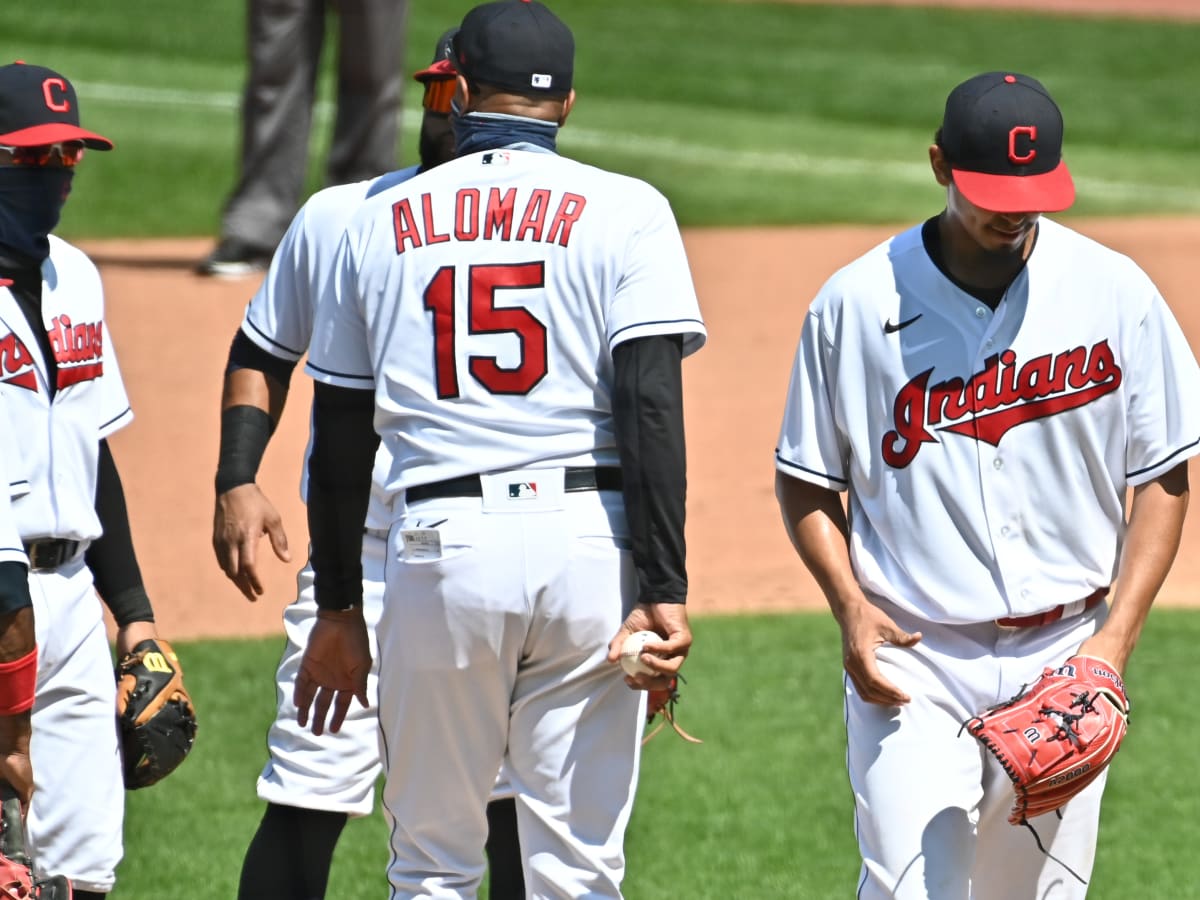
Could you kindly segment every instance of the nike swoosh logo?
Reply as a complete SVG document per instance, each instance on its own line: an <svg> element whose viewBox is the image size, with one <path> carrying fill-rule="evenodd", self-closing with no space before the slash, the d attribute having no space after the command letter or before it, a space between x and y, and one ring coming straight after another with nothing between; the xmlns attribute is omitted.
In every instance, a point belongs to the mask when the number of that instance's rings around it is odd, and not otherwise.
<svg viewBox="0 0 1200 900"><path fill-rule="evenodd" d="M923 314L916 314L918 315L894 325L890 320L885 321L884 328L885 333L891 334L897 332L913 323L922 317Z"/></svg>

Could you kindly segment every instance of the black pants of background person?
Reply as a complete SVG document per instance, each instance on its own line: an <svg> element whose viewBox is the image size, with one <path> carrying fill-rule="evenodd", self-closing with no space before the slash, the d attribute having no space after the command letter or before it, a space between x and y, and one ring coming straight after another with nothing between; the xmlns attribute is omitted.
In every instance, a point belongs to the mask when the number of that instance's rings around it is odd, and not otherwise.
<svg viewBox="0 0 1200 900"><path fill-rule="evenodd" d="M241 873L238 900L320 900L325 897L334 848L347 820L346 814L269 804L258 829L248 848ZM517 831L515 801L510 798L491 802L487 808L489 832L486 847L489 870L489 900L525 900L522 863Z"/></svg>
<svg viewBox="0 0 1200 900"><path fill-rule="evenodd" d="M243 99L240 179L224 210L221 236L270 253L281 238L301 202L306 172L317 78L326 32L328 10L337 10L336 115L326 170L328 184L349 183L373 177L396 168L408 0L248 0L248 77Z"/></svg>

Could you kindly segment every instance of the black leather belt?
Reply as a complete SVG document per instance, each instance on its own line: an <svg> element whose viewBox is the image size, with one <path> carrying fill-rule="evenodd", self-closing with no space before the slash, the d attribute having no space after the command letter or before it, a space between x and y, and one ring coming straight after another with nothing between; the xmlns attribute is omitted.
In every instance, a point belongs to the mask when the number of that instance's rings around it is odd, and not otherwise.
<svg viewBox="0 0 1200 900"><path fill-rule="evenodd" d="M618 491L622 489L621 469L613 467L567 467L564 476L564 492L605 491ZM410 503L428 499L447 497L482 497L482 488L479 475L470 475L411 487L406 490L406 502Z"/></svg>
<svg viewBox="0 0 1200 900"><path fill-rule="evenodd" d="M82 545L80 541L54 538L45 538L36 540L24 542L24 549L30 561L30 570L48 570L55 569L70 561L76 557Z"/></svg>

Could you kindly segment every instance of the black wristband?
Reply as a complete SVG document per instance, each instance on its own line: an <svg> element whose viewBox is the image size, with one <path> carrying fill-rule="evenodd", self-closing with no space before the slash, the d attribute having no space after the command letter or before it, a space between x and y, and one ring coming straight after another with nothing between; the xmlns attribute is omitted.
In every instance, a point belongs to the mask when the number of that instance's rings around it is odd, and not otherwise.
<svg viewBox="0 0 1200 900"><path fill-rule="evenodd" d="M237 486L253 483L273 429L273 424L270 415L259 407L248 405L238 405L223 410L221 416L221 432L218 465L215 480L216 493L220 495Z"/></svg>
<svg viewBox="0 0 1200 900"><path fill-rule="evenodd" d="M150 600L143 586L139 585L122 591L111 597L103 597L105 603L119 628L135 622L154 622L154 615Z"/></svg>

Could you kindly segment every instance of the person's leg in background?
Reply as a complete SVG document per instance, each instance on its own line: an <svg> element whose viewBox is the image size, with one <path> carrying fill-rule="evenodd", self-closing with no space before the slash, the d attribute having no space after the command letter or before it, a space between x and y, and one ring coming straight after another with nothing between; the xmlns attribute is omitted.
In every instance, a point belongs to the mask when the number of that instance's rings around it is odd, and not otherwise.
<svg viewBox="0 0 1200 900"><path fill-rule="evenodd" d="M247 18L248 72L242 103L241 122L242 128L238 183L226 203L221 222L221 239L215 251L198 267L201 275L240 276L265 269L275 248L299 206L305 179L318 69L324 38L325 0L248 0Z"/></svg>
<svg viewBox="0 0 1200 900"><path fill-rule="evenodd" d="M374 177L397 168L399 164L397 153L404 67L404 53L408 8L408 0L339 0L338 7L339 50L337 65L336 115L326 171L328 184L350 183Z"/></svg>
<svg viewBox="0 0 1200 900"><path fill-rule="evenodd" d="M523 900L526 896L517 823L516 802L514 796L492 798L487 807L488 836L485 847L488 862L489 900Z"/></svg>

